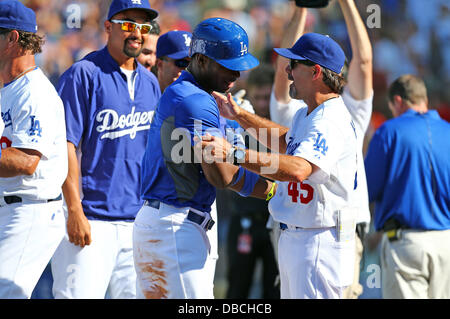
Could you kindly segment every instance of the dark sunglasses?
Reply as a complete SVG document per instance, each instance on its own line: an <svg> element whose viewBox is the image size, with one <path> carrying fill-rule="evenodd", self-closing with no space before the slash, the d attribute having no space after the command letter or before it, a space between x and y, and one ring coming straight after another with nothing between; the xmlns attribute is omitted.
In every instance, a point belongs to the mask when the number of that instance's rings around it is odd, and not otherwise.
<svg viewBox="0 0 450 319"><path fill-rule="evenodd" d="M162 58L162 60L167 61L173 61L173 64L179 68L185 68L189 65L190 61L186 59L178 59L176 60L172 59Z"/></svg>
<svg viewBox="0 0 450 319"><path fill-rule="evenodd" d="M314 66L316 63L313 62L308 60L301 60L291 59L290 62L290 67L292 71L294 69L296 64L303 64L307 66Z"/></svg>

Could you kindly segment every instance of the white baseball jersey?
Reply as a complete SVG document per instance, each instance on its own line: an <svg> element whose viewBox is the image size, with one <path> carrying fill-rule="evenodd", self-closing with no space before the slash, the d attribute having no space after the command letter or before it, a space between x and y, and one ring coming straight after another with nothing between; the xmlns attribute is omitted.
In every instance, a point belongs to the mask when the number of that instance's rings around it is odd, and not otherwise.
<svg viewBox="0 0 450 319"><path fill-rule="evenodd" d="M302 100L291 99L288 104L282 103L277 100L275 96L274 89L272 89L270 101L270 113L271 121L277 123L286 127L290 128L293 118L299 109L307 107L304 101Z"/></svg>
<svg viewBox="0 0 450 319"><path fill-rule="evenodd" d="M370 122L372 111L373 92L369 98L362 100L355 100L351 95L347 86L345 86L343 91L342 98L354 122L357 136L358 157L357 178L357 187L355 191L354 201L353 205L358 209L357 223L363 222L370 223L371 217L369 207L367 185L363 157L363 148L364 136ZM304 101L293 99L287 104L278 102L275 97L274 91L272 91L270 105L270 112L272 121L287 127L291 127L292 120L298 110L302 108L307 107Z"/></svg>
<svg viewBox="0 0 450 319"><path fill-rule="evenodd" d="M369 206L367 183L364 164L363 145L365 133L370 122L372 111L373 91L369 98L362 100L356 100L352 97L347 85L345 86L343 91L342 98L346 106L352 117L354 123L357 136L358 167L357 168L357 187L355 191L356 193L354 198L355 202L354 204L358 209L357 223L363 222L370 223L371 218Z"/></svg>
<svg viewBox="0 0 450 319"><path fill-rule="evenodd" d="M4 129L4 125L5 126L3 121L1 116L0 119L0 137L1 137ZM1 107L0 105L0 109L1 111ZM1 145L0 148L1 150Z"/></svg>
<svg viewBox="0 0 450 319"><path fill-rule="evenodd" d="M269 209L275 220L280 222L305 228L317 228L332 227L336 225L337 211L349 207L349 203L354 194L357 160L356 149L357 145L355 129L350 115L341 97L328 100L320 105L309 114L307 108L301 108L296 114L292 122L292 127L288 132L286 137L287 149L286 154L304 158L319 168L306 180L301 183L291 182L280 182L276 193L269 203Z"/></svg>
<svg viewBox="0 0 450 319"><path fill-rule="evenodd" d="M23 175L9 178L0 178L0 196L16 195L28 200L43 200L52 199L61 194L61 187L67 175L67 150L63 104L54 87L41 70L37 68L2 88L1 92L0 103L2 110L2 116L5 126L1 139L1 149L10 147L38 150L42 155L35 172L30 176Z"/></svg>

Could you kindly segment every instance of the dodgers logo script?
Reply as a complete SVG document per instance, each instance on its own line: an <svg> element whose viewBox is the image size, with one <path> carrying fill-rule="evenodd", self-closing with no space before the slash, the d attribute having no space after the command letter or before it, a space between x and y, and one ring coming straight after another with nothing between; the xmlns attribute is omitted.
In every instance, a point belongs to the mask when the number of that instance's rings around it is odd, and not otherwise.
<svg viewBox="0 0 450 319"><path fill-rule="evenodd" d="M130 135L131 140L135 138L137 132L147 130L150 128L150 124L153 117L154 111L144 112L135 112L135 107L133 106L130 114L120 115L113 109L106 109L99 112L96 117L96 121L100 123L96 128L97 132L102 133L101 138L102 139L108 138L112 140L123 136Z"/></svg>
<svg viewBox="0 0 450 319"><path fill-rule="evenodd" d="M2 112L1 114L3 122L4 122L5 128L11 126L12 124L11 112L9 109L8 111L4 113Z"/></svg>
<svg viewBox="0 0 450 319"><path fill-rule="evenodd" d="M293 137L289 137L289 142L288 142L286 154L289 155L293 155L294 152L300 144L300 142L294 143L293 142Z"/></svg>

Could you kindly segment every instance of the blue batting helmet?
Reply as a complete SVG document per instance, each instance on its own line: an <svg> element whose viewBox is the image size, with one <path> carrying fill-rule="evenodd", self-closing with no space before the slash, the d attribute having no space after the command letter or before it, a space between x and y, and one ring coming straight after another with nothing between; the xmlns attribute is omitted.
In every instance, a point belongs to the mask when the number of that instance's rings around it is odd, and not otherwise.
<svg viewBox="0 0 450 319"><path fill-rule="evenodd" d="M226 68L235 71L246 71L259 65L259 61L252 55L248 51L248 36L244 29L235 22L222 18L210 18L201 22L194 28L190 51L191 58L196 53L202 54L212 59Z"/></svg>

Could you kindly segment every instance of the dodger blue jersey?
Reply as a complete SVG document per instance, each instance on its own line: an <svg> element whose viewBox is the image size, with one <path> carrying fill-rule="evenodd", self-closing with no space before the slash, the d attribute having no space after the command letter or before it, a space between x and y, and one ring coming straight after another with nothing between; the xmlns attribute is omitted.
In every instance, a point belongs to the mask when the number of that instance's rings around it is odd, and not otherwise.
<svg viewBox="0 0 450 319"><path fill-rule="evenodd" d="M194 129L203 136L207 131L212 135L223 135L220 129L226 122L220 119L219 112L215 99L208 93L198 86L194 78L189 72L183 71L178 79L164 91L154 115L153 122L149 132L149 137L142 165L142 197L146 200L154 199L176 207L191 207L206 212L210 212L211 206L215 199L216 190L206 179L200 163L194 159L193 145Z"/></svg>
<svg viewBox="0 0 450 319"><path fill-rule="evenodd" d="M147 142L148 132L154 111L161 94L156 77L137 62L134 89L134 97L129 94L126 75L122 71L105 46L103 49L91 53L68 69L61 77L58 84L58 91L64 104L66 121L67 140L80 148L81 154L81 168L83 197L82 204L84 212L88 219L114 221L133 221L143 202L140 198L141 164Z"/></svg>
<svg viewBox="0 0 450 319"><path fill-rule="evenodd" d="M440 118L436 110L431 110L426 113L421 114L413 110L409 110L400 116L384 123L375 133L370 143L365 160L366 175L370 201L375 203L375 212L374 221L376 230L381 230L387 219L393 217L403 225L416 229L429 230L439 230L450 229L450 124Z"/></svg>

